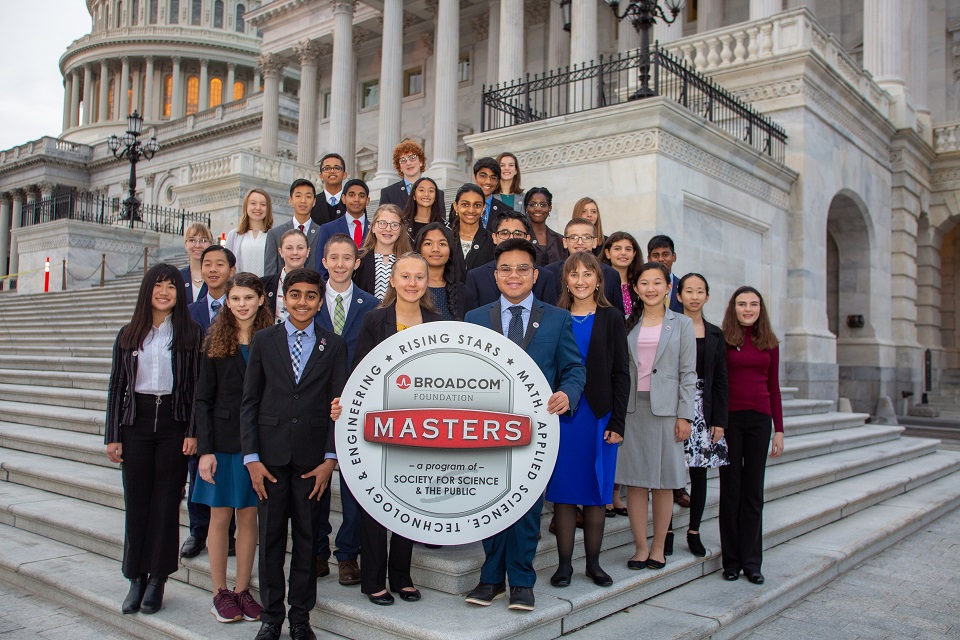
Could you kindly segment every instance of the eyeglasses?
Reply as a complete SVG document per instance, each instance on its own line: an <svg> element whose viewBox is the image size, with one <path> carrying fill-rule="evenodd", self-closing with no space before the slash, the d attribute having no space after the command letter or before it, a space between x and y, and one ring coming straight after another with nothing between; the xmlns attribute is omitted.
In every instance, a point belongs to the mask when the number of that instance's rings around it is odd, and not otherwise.
<svg viewBox="0 0 960 640"><path fill-rule="evenodd" d="M344 170L343 166L333 165L325 165L321 167L321 172L339 172Z"/></svg>
<svg viewBox="0 0 960 640"><path fill-rule="evenodd" d="M419 156L414 154L403 156L398 158L398 163L403 164L409 162L419 161Z"/></svg>
<svg viewBox="0 0 960 640"><path fill-rule="evenodd" d="M186 240L186 244L195 245L207 245L211 243L211 240L204 238L190 238Z"/></svg>
<svg viewBox="0 0 960 640"><path fill-rule="evenodd" d="M526 231L516 230L512 231L504 229L498 231L494 234L501 239L516 238L526 238L528 234L527 235Z"/></svg>
<svg viewBox="0 0 960 640"><path fill-rule="evenodd" d="M546 209L550 208L551 205L547 203L529 203L526 208L539 209Z"/></svg>
<svg viewBox="0 0 960 640"><path fill-rule="evenodd" d="M376 226L380 229L387 229L396 230L401 227L401 222L390 222L382 220L376 221Z"/></svg>
<svg viewBox="0 0 960 640"><path fill-rule="evenodd" d="M496 268L496 270L501 276L506 277L515 272L522 277L530 275L533 269L531 265L527 264L522 264L518 265L501 265Z"/></svg>
<svg viewBox="0 0 960 640"><path fill-rule="evenodd" d="M581 243L585 244L590 242L594 240L597 236L589 235L569 235L563 237L571 243L579 244Z"/></svg>

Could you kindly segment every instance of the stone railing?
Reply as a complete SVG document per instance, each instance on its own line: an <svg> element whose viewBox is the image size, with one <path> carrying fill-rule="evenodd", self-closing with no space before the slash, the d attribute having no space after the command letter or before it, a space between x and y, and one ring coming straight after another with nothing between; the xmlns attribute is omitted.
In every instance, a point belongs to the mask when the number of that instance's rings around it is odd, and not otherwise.
<svg viewBox="0 0 960 640"><path fill-rule="evenodd" d="M255 35L240 34L234 31L202 27L179 25L146 25L142 26L128 26L99 31L86 35L72 42L64 57L68 57L80 49L115 42L126 42L132 40L168 41L172 43L194 42L215 43L234 47L255 55L259 52L261 39Z"/></svg>
<svg viewBox="0 0 960 640"><path fill-rule="evenodd" d="M69 142L47 136L4 151L0 151L0 167L23 161L31 157L38 156L56 157L65 160L70 160L78 162L85 162L93 156L93 148L87 145Z"/></svg>
<svg viewBox="0 0 960 640"><path fill-rule="evenodd" d="M836 37L824 30L806 8L798 8L763 19L741 23L663 44L663 48L682 59L693 68L707 74L807 51L818 56L882 114L887 117L890 107L890 96L874 82L872 78L844 49Z"/></svg>
<svg viewBox="0 0 960 640"><path fill-rule="evenodd" d="M938 124L933 127L934 135L934 150L938 153L943 153L960 151L960 121Z"/></svg>
<svg viewBox="0 0 960 640"><path fill-rule="evenodd" d="M312 179L316 178L314 166L304 165L288 159L266 156L250 150L237 150L219 157L193 162L181 169L181 185L187 185L211 181L234 175L240 175L244 177L288 184L299 178Z"/></svg>

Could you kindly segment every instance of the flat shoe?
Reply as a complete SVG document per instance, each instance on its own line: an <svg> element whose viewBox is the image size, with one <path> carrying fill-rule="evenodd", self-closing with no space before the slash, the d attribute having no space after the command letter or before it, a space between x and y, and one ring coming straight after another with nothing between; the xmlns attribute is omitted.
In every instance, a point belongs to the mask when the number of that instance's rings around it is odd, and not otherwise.
<svg viewBox="0 0 960 640"><path fill-rule="evenodd" d="M628 568L634 570L640 570L646 568L648 559L643 560L630 560L626 563Z"/></svg>
<svg viewBox="0 0 960 640"><path fill-rule="evenodd" d="M401 600L409 602L415 602L421 600L421 593L418 591L420 590L406 591L402 589L395 592Z"/></svg>
<svg viewBox="0 0 960 640"><path fill-rule="evenodd" d="M586 572L587 577L591 578L596 586L607 587L612 586L613 582L612 578L601 569L599 569L597 573L591 573L588 569Z"/></svg>
<svg viewBox="0 0 960 640"><path fill-rule="evenodd" d="M654 570L658 570L663 569L666 565L666 561L656 561L651 558L646 561L646 568Z"/></svg>
<svg viewBox="0 0 960 640"><path fill-rule="evenodd" d="M613 511L618 515L621 516L628 516L628 512L626 507L614 507Z"/></svg>
<svg viewBox="0 0 960 640"><path fill-rule="evenodd" d="M739 578L739 571L735 572L733 571L723 570L722 575L723 579L727 581L737 581Z"/></svg>
<svg viewBox="0 0 960 640"><path fill-rule="evenodd" d="M573 571L572 567L569 567L564 570L559 568L550 579L551 585L555 587L566 587L570 585Z"/></svg>
<svg viewBox="0 0 960 640"><path fill-rule="evenodd" d="M764 576L758 571L756 572L747 574L747 578L752 584L760 585L764 584L765 580Z"/></svg>
<svg viewBox="0 0 960 640"><path fill-rule="evenodd" d="M605 509L605 517L608 518L613 518L617 516L616 510L611 508L612 509Z"/></svg>
<svg viewBox="0 0 960 640"><path fill-rule="evenodd" d="M395 600L393 596L388 592L378 595L368 595L369 601L374 604L384 606L388 606L393 604Z"/></svg>

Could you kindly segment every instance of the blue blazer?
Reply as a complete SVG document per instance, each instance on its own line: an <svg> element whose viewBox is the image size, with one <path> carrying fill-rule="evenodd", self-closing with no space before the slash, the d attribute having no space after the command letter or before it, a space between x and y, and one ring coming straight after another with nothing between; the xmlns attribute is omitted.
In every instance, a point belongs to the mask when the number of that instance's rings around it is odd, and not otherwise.
<svg viewBox="0 0 960 640"><path fill-rule="evenodd" d="M327 270L323 267L322 262L325 245L331 236L341 233L353 238L351 227L353 218L345 214L330 222L320 226L317 241L315 247L311 249L315 262L315 270L319 272L324 279L329 278ZM370 225L366 214L363 220L363 238L366 239Z"/></svg>
<svg viewBox="0 0 960 640"><path fill-rule="evenodd" d="M204 336L210 327L209 311L206 291L205 290L202 297L188 306L188 310L191 317L201 328Z"/></svg>
<svg viewBox="0 0 960 640"><path fill-rule="evenodd" d="M496 283L495 276L495 260L471 269L467 272L466 287L471 297L474 308L489 304L499 300L501 293ZM538 275L533 287L533 294L537 300L551 300L556 301L557 296L556 292L557 288L555 276L544 268L537 268Z"/></svg>
<svg viewBox="0 0 960 640"><path fill-rule="evenodd" d="M352 294L352 299L346 317L341 337L346 343L348 371L353 371L353 359L363 317L378 306L380 302L376 297L364 291L355 285ZM332 316L333 310L328 308L328 304L323 304L316 317L316 322L319 326L332 332L333 328Z"/></svg>
<svg viewBox="0 0 960 640"><path fill-rule="evenodd" d="M180 270L180 271L185 283L185 288L187 299L191 301L191 305L195 299L196 301L196 295L193 289L192 277L189 265ZM207 286L205 282L200 285L200 297L205 296L207 292Z"/></svg>
<svg viewBox="0 0 960 640"><path fill-rule="evenodd" d="M535 299L521 346L531 356L555 391L563 391L569 399L571 412L575 410L586 383L586 373L572 328L571 316L568 312ZM500 299L467 313L464 321L482 326L503 334Z"/></svg>

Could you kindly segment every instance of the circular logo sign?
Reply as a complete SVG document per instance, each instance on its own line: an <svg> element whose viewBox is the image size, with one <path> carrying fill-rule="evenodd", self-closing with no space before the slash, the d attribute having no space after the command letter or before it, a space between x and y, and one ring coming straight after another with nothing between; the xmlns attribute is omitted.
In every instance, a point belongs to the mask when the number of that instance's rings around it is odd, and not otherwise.
<svg viewBox="0 0 960 640"><path fill-rule="evenodd" d="M525 514L543 492L555 466L559 443L559 420L546 409L552 389L536 364L518 345L492 330L464 322L434 322L413 327L388 338L362 359L347 383L341 399L343 413L336 426L336 446L340 471L360 505L385 527L415 541L431 544L461 544L480 540L504 530Z"/></svg>

